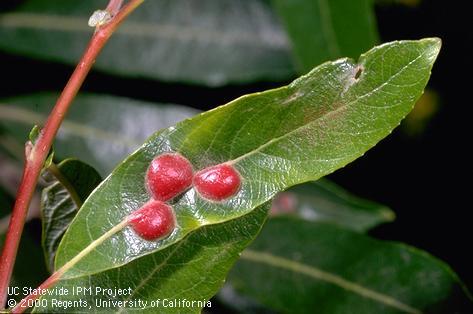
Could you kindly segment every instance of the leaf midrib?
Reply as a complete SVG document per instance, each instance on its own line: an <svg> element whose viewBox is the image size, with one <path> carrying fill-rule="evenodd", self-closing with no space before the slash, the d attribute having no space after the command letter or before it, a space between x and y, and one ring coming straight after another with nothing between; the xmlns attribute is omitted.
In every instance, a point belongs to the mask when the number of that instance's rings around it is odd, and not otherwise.
<svg viewBox="0 0 473 314"><path fill-rule="evenodd" d="M279 268L329 283L345 290L394 308L410 314L421 314L422 311L404 303L390 296L365 287L359 284L332 273L323 270L313 266L294 261L289 259L264 252L260 252L248 249L243 251L241 257L241 259L274 267Z"/></svg>
<svg viewBox="0 0 473 314"><path fill-rule="evenodd" d="M334 110L320 116L306 124L302 125L287 133L282 136L272 139L264 144L253 150L235 159L228 162L229 163L235 163L254 154L259 152L263 149L271 144L284 138L291 135L296 132L310 126L315 123L319 120L327 117L337 112L358 101L358 100L371 94L370 92L369 92L359 97L358 97L352 101L348 102ZM377 87L371 90L377 91L381 88L387 85L391 80L395 78L399 75L408 67L413 63L423 56L426 52L425 51L402 67L398 72L391 76L384 82ZM255 208L263 203L258 203L260 204L255 204L254 208ZM87 250L91 245L92 243L89 243L86 248ZM218 223L227 221L223 220ZM200 225L199 228L203 226L205 225ZM82 252L77 255L81 255L83 251ZM237 218L236 216L231 219ZM417 312L411 312L414 313L419 313ZM92 241L94 242L98 240ZM118 267L117 265L114 267Z"/></svg>

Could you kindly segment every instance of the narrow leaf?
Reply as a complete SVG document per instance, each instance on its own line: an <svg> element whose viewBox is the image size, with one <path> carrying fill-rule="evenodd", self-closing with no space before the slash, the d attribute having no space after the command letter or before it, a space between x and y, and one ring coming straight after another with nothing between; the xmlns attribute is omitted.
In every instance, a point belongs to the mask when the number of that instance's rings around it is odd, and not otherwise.
<svg viewBox="0 0 473 314"><path fill-rule="evenodd" d="M291 40L299 71L303 73L311 69L316 65L326 61L343 56L356 57L361 53L372 47L378 42L377 29L371 0L353 0L349 1L343 0L273 0L277 11L283 20Z"/></svg>
<svg viewBox="0 0 473 314"><path fill-rule="evenodd" d="M264 79L273 80L286 80L294 75L288 40L267 2L262 0L201 0L197 1L177 0L154 0L145 2L127 20L119 29L104 49L95 66L97 69L120 75L136 76L169 81L179 81L210 85L220 85L239 82L247 82ZM104 9L105 1L93 0L70 1L56 0L28 0L17 6L14 11L0 13L0 48L15 53L19 53L34 57L68 63L75 65L94 30L86 24L90 16L96 9Z"/></svg>
<svg viewBox="0 0 473 314"><path fill-rule="evenodd" d="M198 113L198 111L184 106L157 104L108 95L80 94L76 99L59 131L56 141L55 154L61 157L74 156L95 167L103 174L108 174L118 162L134 151L149 136L158 129L168 127L183 119L187 118ZM39 93L30 95L14 97L0 101L0 125L7 131L16 137L22 144L34 124L43 125L58 95L50 93Z"/></svg>
<svg viewBox="0 0 473 314"><path fill-rule="evenodd" d="M440 47L439 39L394 42L375 48L362 56L357 64L348 59L325 63L286 87L242 97L226 105L177 124L154 135L139 149L117 167L86 201L63 238L57 252L56 268L69 264L63 278L81 277L119 267L143 256L170 246L180 241L191 232L206 225L220 223L241 217L268 201L278 192L297 184L317 179L345 165L358 157L392 131L409 111L422 93ZM151 160L157 155L168 151L179 152L190 160L196 170L225 161L235 166L243 177L242 185L237 195L223 202L213 203L201 198L192 187L173 204L178 226L168 238L158 241L144 241L127 227L120 231L125 217L148 201L149 197L144 184L144 174Z"/></svg>
<svg viewBox="0 0 473 314"><path fill-rule="evenodd" d="M261 234L252 246L242 254L242 258L231 272L228 279L231 286L244 295L256 300L270 309L284 313L348 313L356 309L356 313L468 313L472 306L469 293L451 269L445 264L426 253L402 244L375 240L363 235L328 224L310 222L288 217L280 217L268 221Z"/></svg>
<svg viewBox="0 0 473 314"><path fill-rule="evenodd" d="M382 223L393 221L395 217L395 213L385 206L354 196L339 186L326 179L320 179L320 180L296 186L288 190L277 195L273 201L272 209L271 213L275 216L283 214L290 214L309 221L316 221L333 223L355 231L364 232Z"/></svg>
<svg viewBox="0 0 473 314"><path fill-rule="evenodd" d="M42 192L41 202L42 224L42 244L47 265L50 270L54 270L54 259L56 250L63 235L82 204L95 187L101 182L101 178L97 171L88 165L76 159L66 159L58 165L52 164L46 169L49 175L49 185Z"/></svg>
<svg viewBox="0 0 473 314"><path fill-rule="evenodd" d="M164 128L200 112L184 106L155 104L117 97L103 95L81 94L76 98L75 103L68 114L56 140L55 153L60 156L75 156L95 166L104 174L108 174L115 165L138 147L141 142L154 132L156 128ZM319 181L295 187L275 198L273 209L280 212L296 210L298 215L306 219L320 219L334 222L361 231L373 227L377 224L390 221L394 218L394 214L384 206L352 196L327 180ZM5 105L0 112L0 123L22 143L29 127L36 123L42 124L57 95L47 93L15 97L4 100ZM107 124L102 123L101 117L107 115ZM138 120L143 122L138 124L133 123Z"/></svg>

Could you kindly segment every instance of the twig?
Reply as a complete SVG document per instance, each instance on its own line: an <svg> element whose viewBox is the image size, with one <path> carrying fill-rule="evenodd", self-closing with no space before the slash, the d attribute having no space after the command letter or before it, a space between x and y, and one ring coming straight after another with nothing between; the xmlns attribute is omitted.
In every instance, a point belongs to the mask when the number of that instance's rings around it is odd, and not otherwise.
<svg viewBox="0 0 473 314"><path fill-rule="evenodd" d="M29 205L31 201L42 168L56 134L71 104L100 51L121 22L137 7L145 0L130 0L108 23L99 25L96 30L85 52L74 71L47 120L34 146L29 141L26 145L25 150L25 162L22 179L18 191L2 253L0 260L0 308L4 307L7 299L7 290L11 277L15 260ZM120 2L115 0L110 0L109 5L115 6ZM57 279L50 277L46 282L54 283Z"/></svg>

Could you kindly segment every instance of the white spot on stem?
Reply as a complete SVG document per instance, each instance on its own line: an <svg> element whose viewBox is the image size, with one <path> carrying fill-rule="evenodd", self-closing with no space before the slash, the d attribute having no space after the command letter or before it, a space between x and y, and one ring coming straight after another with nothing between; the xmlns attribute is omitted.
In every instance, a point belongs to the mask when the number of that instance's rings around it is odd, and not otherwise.
<svg viewBox="0 0 473 314"><path fill-rule="evenodd" d="M105 10L96 10L91 16L89 19L88 24L90 27L94 27L101 26L109 22L112 18L111 14L109 11Z"/></svg>

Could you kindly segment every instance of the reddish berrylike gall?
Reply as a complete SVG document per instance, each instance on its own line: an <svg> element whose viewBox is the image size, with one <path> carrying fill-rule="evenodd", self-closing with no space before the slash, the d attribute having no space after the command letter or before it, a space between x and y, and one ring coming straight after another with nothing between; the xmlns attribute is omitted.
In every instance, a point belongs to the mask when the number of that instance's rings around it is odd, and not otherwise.
<svg viewBox="0 0 473 314"><path fill-rule="evenodd" d="M151 200L142 206L142 207L129 215L128 222L132 229L142 238L151 241L167 236L174 230L176 223L173 208L161 201Z"/></svg>
<svg viewBox="0 0 473 314"><path fill-rule="evenodd" d="M179 154L175 153L167 153L158 156L153 159L146 174L146 185L151 196L156 200L167 201L182 193L191 186L192 182L193 171L192 166L188 160Z"/></svg>
<svg viewBox="0 0 473 314"><path fill-rule="evenodd" d="M241 183L241 179L240 175L234 167L228 164L222 164L206 168L195 174L193 182L196 189L201 196L212 201L222 201L236 194L240 187Z"/></svg>

